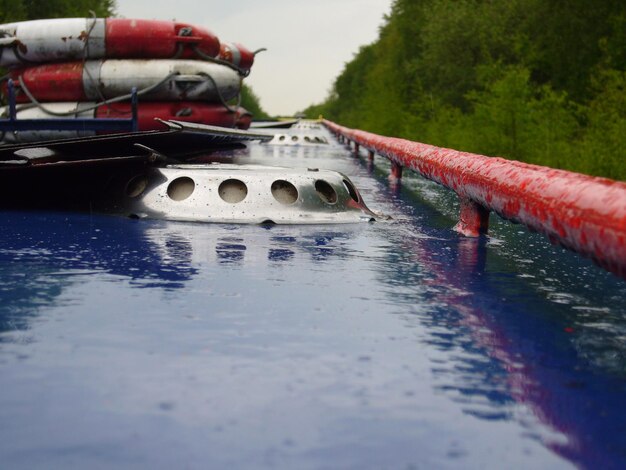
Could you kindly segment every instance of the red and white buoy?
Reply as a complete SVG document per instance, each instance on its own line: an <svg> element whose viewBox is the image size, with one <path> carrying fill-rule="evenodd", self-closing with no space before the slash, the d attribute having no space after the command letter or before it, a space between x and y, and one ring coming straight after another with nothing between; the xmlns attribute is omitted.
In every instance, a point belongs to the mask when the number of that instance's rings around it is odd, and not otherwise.
<svg viewBox="0 0 626 470"><path fill-rule="evenodd" d="M241 86L241 78L237 72L226 66L205 61L156 59L134 59L120 60L113 59L75 62L53 63L14 69L9 74L16 84L23 84L25 89L18 85L16 89L16 98L18 102L26 102L30 101L26 91L38 101L84 101L109 99L129 94L134 86L138 91L145 90L141 97L141 101L198 100L220 103L224 100L230 100L239 94ZM6 83L3 88L6 94Z"/></svg>
<svg viewBox="0 0 626 470"><path fill-rule="evenodd" d="M205 28L172 21L114 18L101 19L93 18L65 18L27 21L0 25L0 66L11 66L23 64L84 59L117 58L164 58L199 59L204 56L217 57L220 51L219 39L211 32Z"/></svg>
<svg viewBox="0 0 626 470"><path fill-rule="evenodd" d="M236 43L228 43L224 42L220 44L220 49L219 58L232 64L242 71L248 73L253 65L256 53L251 51L240 44Z"/></svg>
<svg viewBox="0 0 626 470"><path fill-rule="evenodd" d="M189 101L173 102L140 102L137 109L138 113L138 127L140 131L164 129L163 124L155 119L180 121L212 125L222 127L235 128L237 121L237 114L229 110L221 104L211 104ZM52 119L56 117L97 118L130 118L132 114L131 104L126 102L97 106L93 103L87 102L59 102L59 103L45 103L45 109L52 111L56 115L52 115L37 107L19 105L17 113L17 119ZM6 133L4 137L5 142L27 142L77 137L96 134L92 131L56 131L43 130L39 131L25 131ZM0 115L5 114L8 110L0 108ZM66 116L57 116L62 113Z"/></svg>
<svg viewBox="0 0 626 470"><path fill-rule="evenodd" d="M236 126L238 129L247 130L250 128L252 122L253 114L241 106L237 108L236 117Z"/></svg>

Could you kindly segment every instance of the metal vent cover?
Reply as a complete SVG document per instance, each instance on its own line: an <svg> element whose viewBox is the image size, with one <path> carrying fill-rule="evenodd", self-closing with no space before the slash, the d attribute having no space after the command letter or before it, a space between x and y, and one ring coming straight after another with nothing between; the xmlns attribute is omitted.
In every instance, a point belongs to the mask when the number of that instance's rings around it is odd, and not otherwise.
<svg viewBox="0 0 626 470"><path fill-rule="evenodd" d="M353 183L344 175L338 172L311 168L300 169L252 165L211 164L207 165L175 165L158 168L148 168L145 172L132 176L118 185L105 211L133 217L205 222L259 224L264 223L295 224L351 223L375 220L376 216L367 208Z"/></svg>

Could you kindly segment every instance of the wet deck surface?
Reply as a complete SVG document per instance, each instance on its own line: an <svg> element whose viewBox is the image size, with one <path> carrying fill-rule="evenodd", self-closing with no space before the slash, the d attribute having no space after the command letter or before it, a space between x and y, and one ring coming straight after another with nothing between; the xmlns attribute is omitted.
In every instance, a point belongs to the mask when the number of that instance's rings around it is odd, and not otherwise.
<svg viewBox="0 0 626 470"><path fill-rule="evenodd" d="M493 219L489 239L463 239L451 230L457 208L453 194L416 177L407 177L399 190L387 184L388 165L379 159L372 168L340 146L284 148L253 144L234 153L235 161L334 169L351 176L371 209L392 216L394 221L330 226L245 226L143 221L87 214L0 212L0 467L15 469L52 468L560 468L576 467L618 468L626 458L626 283L520 227Z"/></svg>

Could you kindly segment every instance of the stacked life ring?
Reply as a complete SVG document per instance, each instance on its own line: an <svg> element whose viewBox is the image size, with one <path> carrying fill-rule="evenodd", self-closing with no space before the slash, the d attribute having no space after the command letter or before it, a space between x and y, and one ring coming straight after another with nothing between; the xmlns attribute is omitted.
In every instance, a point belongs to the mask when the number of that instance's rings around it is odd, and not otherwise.
<svg viewBox="0 0 626 470"><path fill-rule="evenodd" d="M15 85L18 107L17 118L93 117L100 118L131 116L130 94L134 87L138 92L138 130L162 129L161 125L155 118L166 120L171 119L227 127L249 128L251 114L233 102L240 95L243 78L249 74L256 54L239 44L223 43L208 29L180 22L156 20L109 18L66 18L28 21L0 25L0 67L9 67L9 75ZM72 137L85 133L64 131L48 132L23 131L5 135L5 141L39 141L43 136L57 138ZM5 80L0 88L6 96L8 86Z"/></svg>

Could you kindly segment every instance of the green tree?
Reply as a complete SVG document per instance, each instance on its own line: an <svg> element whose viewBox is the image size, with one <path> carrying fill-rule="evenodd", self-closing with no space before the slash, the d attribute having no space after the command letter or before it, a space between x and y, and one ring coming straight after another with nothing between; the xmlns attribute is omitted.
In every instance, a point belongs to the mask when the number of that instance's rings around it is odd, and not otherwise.
<svg viewBox="0 0 626 470"><path fill-rule="evenodd" d="M314 118L319 114L348 126L454 148L624 179L623 149L624 145L624 74L626 70L626 2L619 0L570 0L395 0L375 42L361 48L337 78L325 102L306 109Z"/></svg>
<svg viewBox="0 0 626 470"><path fill-rule="evenodd" d="M624 154L626 147L626 72L615 70L605 70L594 81L594 86L598 91L587 109L588 124L581 145L581 150L586 157L581 164L580 171L606 176L612 178L626 180L626 162Z"/></svg>
<svg viewBox="0 0 626 470"><path fill-rule="evenodd" d="M243 83L241 93L241 106L247 110L253 115L255 119L269 119L270 117L262 108L258 97L249 85Z"/></svg>
<svg viewBox="0 0 626 470"><path fill-rule="evenodd" d="M91 10L99 17L107 17L115 15L116 4L115 0L48 0L44 1L38 0L0 0L0 21L3 23L9 22L48 18L79 17L86 17L90 15Z"/></svg>

